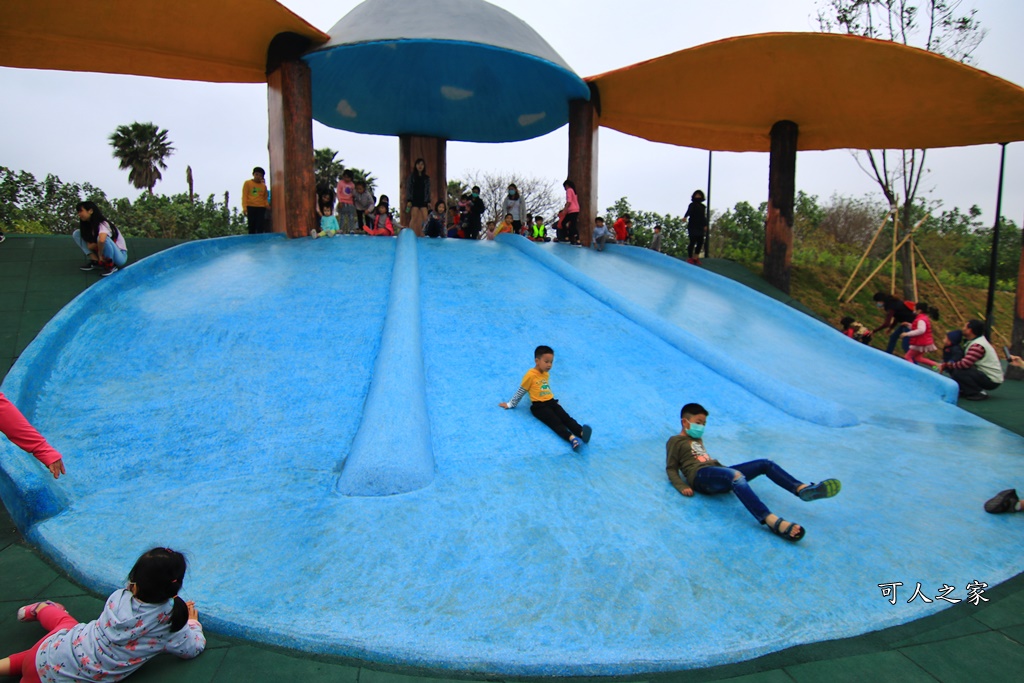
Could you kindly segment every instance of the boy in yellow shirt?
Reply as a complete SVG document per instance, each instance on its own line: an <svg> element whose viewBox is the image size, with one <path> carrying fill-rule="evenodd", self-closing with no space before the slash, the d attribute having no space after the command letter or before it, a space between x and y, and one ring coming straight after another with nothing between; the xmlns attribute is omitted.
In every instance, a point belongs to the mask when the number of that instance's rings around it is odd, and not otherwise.
<svg viewBox="0 0 1024 683"><path fill-rule="evenodd" d="M265 182L265 170L260 167L254 167L252 179L244 181L242 192L242 202L243 212L246 216L249 234L259 234L265 232L265 222L267 210L269 206L268 188Z"/></svg>
<svg viewBox="0 0 1024 683"><path fill-rule="evenodd" d="M535 349L535 368L527 371L516 394L506 403L498 404L504 409L514 409L524 395L529 394L531 401L531 413L569 443L574 451L580 449L581 442L589 442L592 431L588 425L581 425L569 416L554 397L549 385L549 373L553 363L554 353L551 347L542 344Z"/></svg>

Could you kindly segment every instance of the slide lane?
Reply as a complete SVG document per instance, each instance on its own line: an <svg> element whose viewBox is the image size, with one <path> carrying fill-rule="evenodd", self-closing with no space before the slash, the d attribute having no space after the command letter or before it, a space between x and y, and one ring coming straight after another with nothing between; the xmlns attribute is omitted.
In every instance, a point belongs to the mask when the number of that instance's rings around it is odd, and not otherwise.
<svg viewBox="0 0 1024 683"><path fill-rule="evenodd" d="M64 502L85 500L114 483L177 486L190 470L206 477L232 478L248 474L253 462L269 463L272 469L312 469L338 472L359 425L386 314L395 240L370 241L338 238L311 245L270 237L265 239L229 238L189 243L161 252L86 290L48 324L6 377L3 390L13 397L27 396L28 418L43 427L48 438L65 456L70 476L57 482L41 475L35 462L22 457L5 460L4 469L20 490L50 490ZM23 528L34 520L57 511L57 505L35 510L4 492Z"/></svg>
<svg viewBox="0 0 1024 683"><path fill-rule="evenodd" d="M838 403L858 413L875 412L878 397L898 392L904 400L956 402L956 383L927 369L915 367L900 358L887 355L846 338L836 330L792 308L729 279L650 250L619 245L610 246L605 252L546 244L542 248L629 301L631 305L654 314L699 339L702 343L779 383L794 386L825 401ZM837 308L836 321L842 316Z"/></svg>

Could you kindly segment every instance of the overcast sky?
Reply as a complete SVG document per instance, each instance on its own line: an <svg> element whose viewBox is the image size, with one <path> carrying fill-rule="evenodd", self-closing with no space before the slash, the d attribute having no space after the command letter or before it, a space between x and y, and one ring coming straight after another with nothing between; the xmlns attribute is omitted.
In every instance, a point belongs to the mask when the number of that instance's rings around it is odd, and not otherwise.
<svg viewBox="0 0 1024 683"><path fill-rule="evenodd" d="M192 166L196 190L202 196L230 191L232 204L238 205L241 185L254 165L268 166L266 85L208 84L138 77L0 68L0 88L5 100L0 112L0 165L31 172L40 178L52 172L65 181L92 182L112 197L139 195L112 157L108 137L118 125L150 121L167 130L176 150L156 191L167 194L186 192L185 167ZM498 0L494 2L529 23L583 78L721 38L772 31L816 31L815 0L722 0L718 2L679 0ZM691 191L706 187L708 152L648 142L607 129L600 129L599 210L625 195L636 209L676 214L684 213ZM981 206L985 225L993 222L998 174L999 145L929 150L923 190L949 207ZM567 166L567 127L538 139L508 145L448 143L448 178L461 178L475 170L505 170L562 181ZM1017 84L1024 84L1024 53L1019 42L1024 20L1024 2L1005 0L965 0L965 6L974 6L988 34L975 55L975 66ZM398 138L351 134L314 123L314 146L334 148L347 164L369 170L378 178L379 193L398 194ZM834 193L858 196L879 191L846 150L799 153L797 163L797 188L826 199ZM711 205L718 211L744 199L756 205L767 197L768 154L714 153ZM1003 214L1019 224L1024 223L1024 141L1008 145ZM325 32L359 2L354 0L283 0L282 4ZM690 74L667 87L699 87L701 74ZM956 97L956 93L936 93L937 97Z"/></svg>

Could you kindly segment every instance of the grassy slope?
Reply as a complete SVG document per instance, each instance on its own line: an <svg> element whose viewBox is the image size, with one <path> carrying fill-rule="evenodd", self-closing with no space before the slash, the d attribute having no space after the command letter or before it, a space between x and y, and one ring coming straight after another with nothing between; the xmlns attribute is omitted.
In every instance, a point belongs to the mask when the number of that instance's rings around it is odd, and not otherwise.
<svg viewBox="0 0 1024 683"><path fill-rule="evenodd" d="M837 302L837 296L849 277L849 273L822 267L793 265L790 295L835 326L843 316L850 315L869 327L874 328L881 324L883 313L875 307L871 297L875 291L889 291L891 280L887 277L877 277L859 292L853 301L843 305ZM960 315L955 312L934 282L919 282L918 297L939 309L941 316L934 324L938 346L943 332L962 327L964 320L971 318L984 319L987 290L945 286ZM1014 292L996 291L994 305L994 341L996 345L1008 344L1013 322ZM880 332L871 345L884 348L887 337ZM859 275L850 289L854 289L863 281L864 273ZM760 274L760 263L751 268Z"/></svg>

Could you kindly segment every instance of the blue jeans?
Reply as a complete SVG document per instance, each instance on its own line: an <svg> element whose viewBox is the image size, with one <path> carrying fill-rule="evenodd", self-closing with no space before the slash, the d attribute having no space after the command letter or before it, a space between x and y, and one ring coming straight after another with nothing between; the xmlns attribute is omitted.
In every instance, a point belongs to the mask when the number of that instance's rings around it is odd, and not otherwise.
<svg viewBox="0 0 1024 683"><path fill-rule="evenodd" d="M99 259L110 259L119 268L123 267L127 260L127 251L119 248L109 236L103 243L103 253L99 255ZM85 241L81 237L80 230L76 229L72 235L73 240L86 255L90 256L92 253Z"/></svg>
<svg viewBox="0 0 1024 683"><path fill-rule="evenodd" d="M909 329L898 323L890 335L888 342L886 352L892 354L900 341L900 335ZM904 353L909 350L910 343L909 338L902 338L902 346Z"/></svg>
<svg viewBox="0 0 1024 683"><path fill-rule="evenodd" d="M361 231L362 226L358 224L358 219L357 212L353 204L339 203L338 209L338 213L340 224L340 232L351 235Z"/></svg>
<svg viewBox="0 0 1024 683"><path fill-rule="evenodd" d="M743 504L760 523L771 513L746 482L761 475L767 475L769 479L779 486L796 495L798 487L802 484L771 460L761 459L727 467L710 466L699 469L694 477L694 489L704 494L715 494L733 491ZM740 477L736 478L738 472Z"/></svg>

